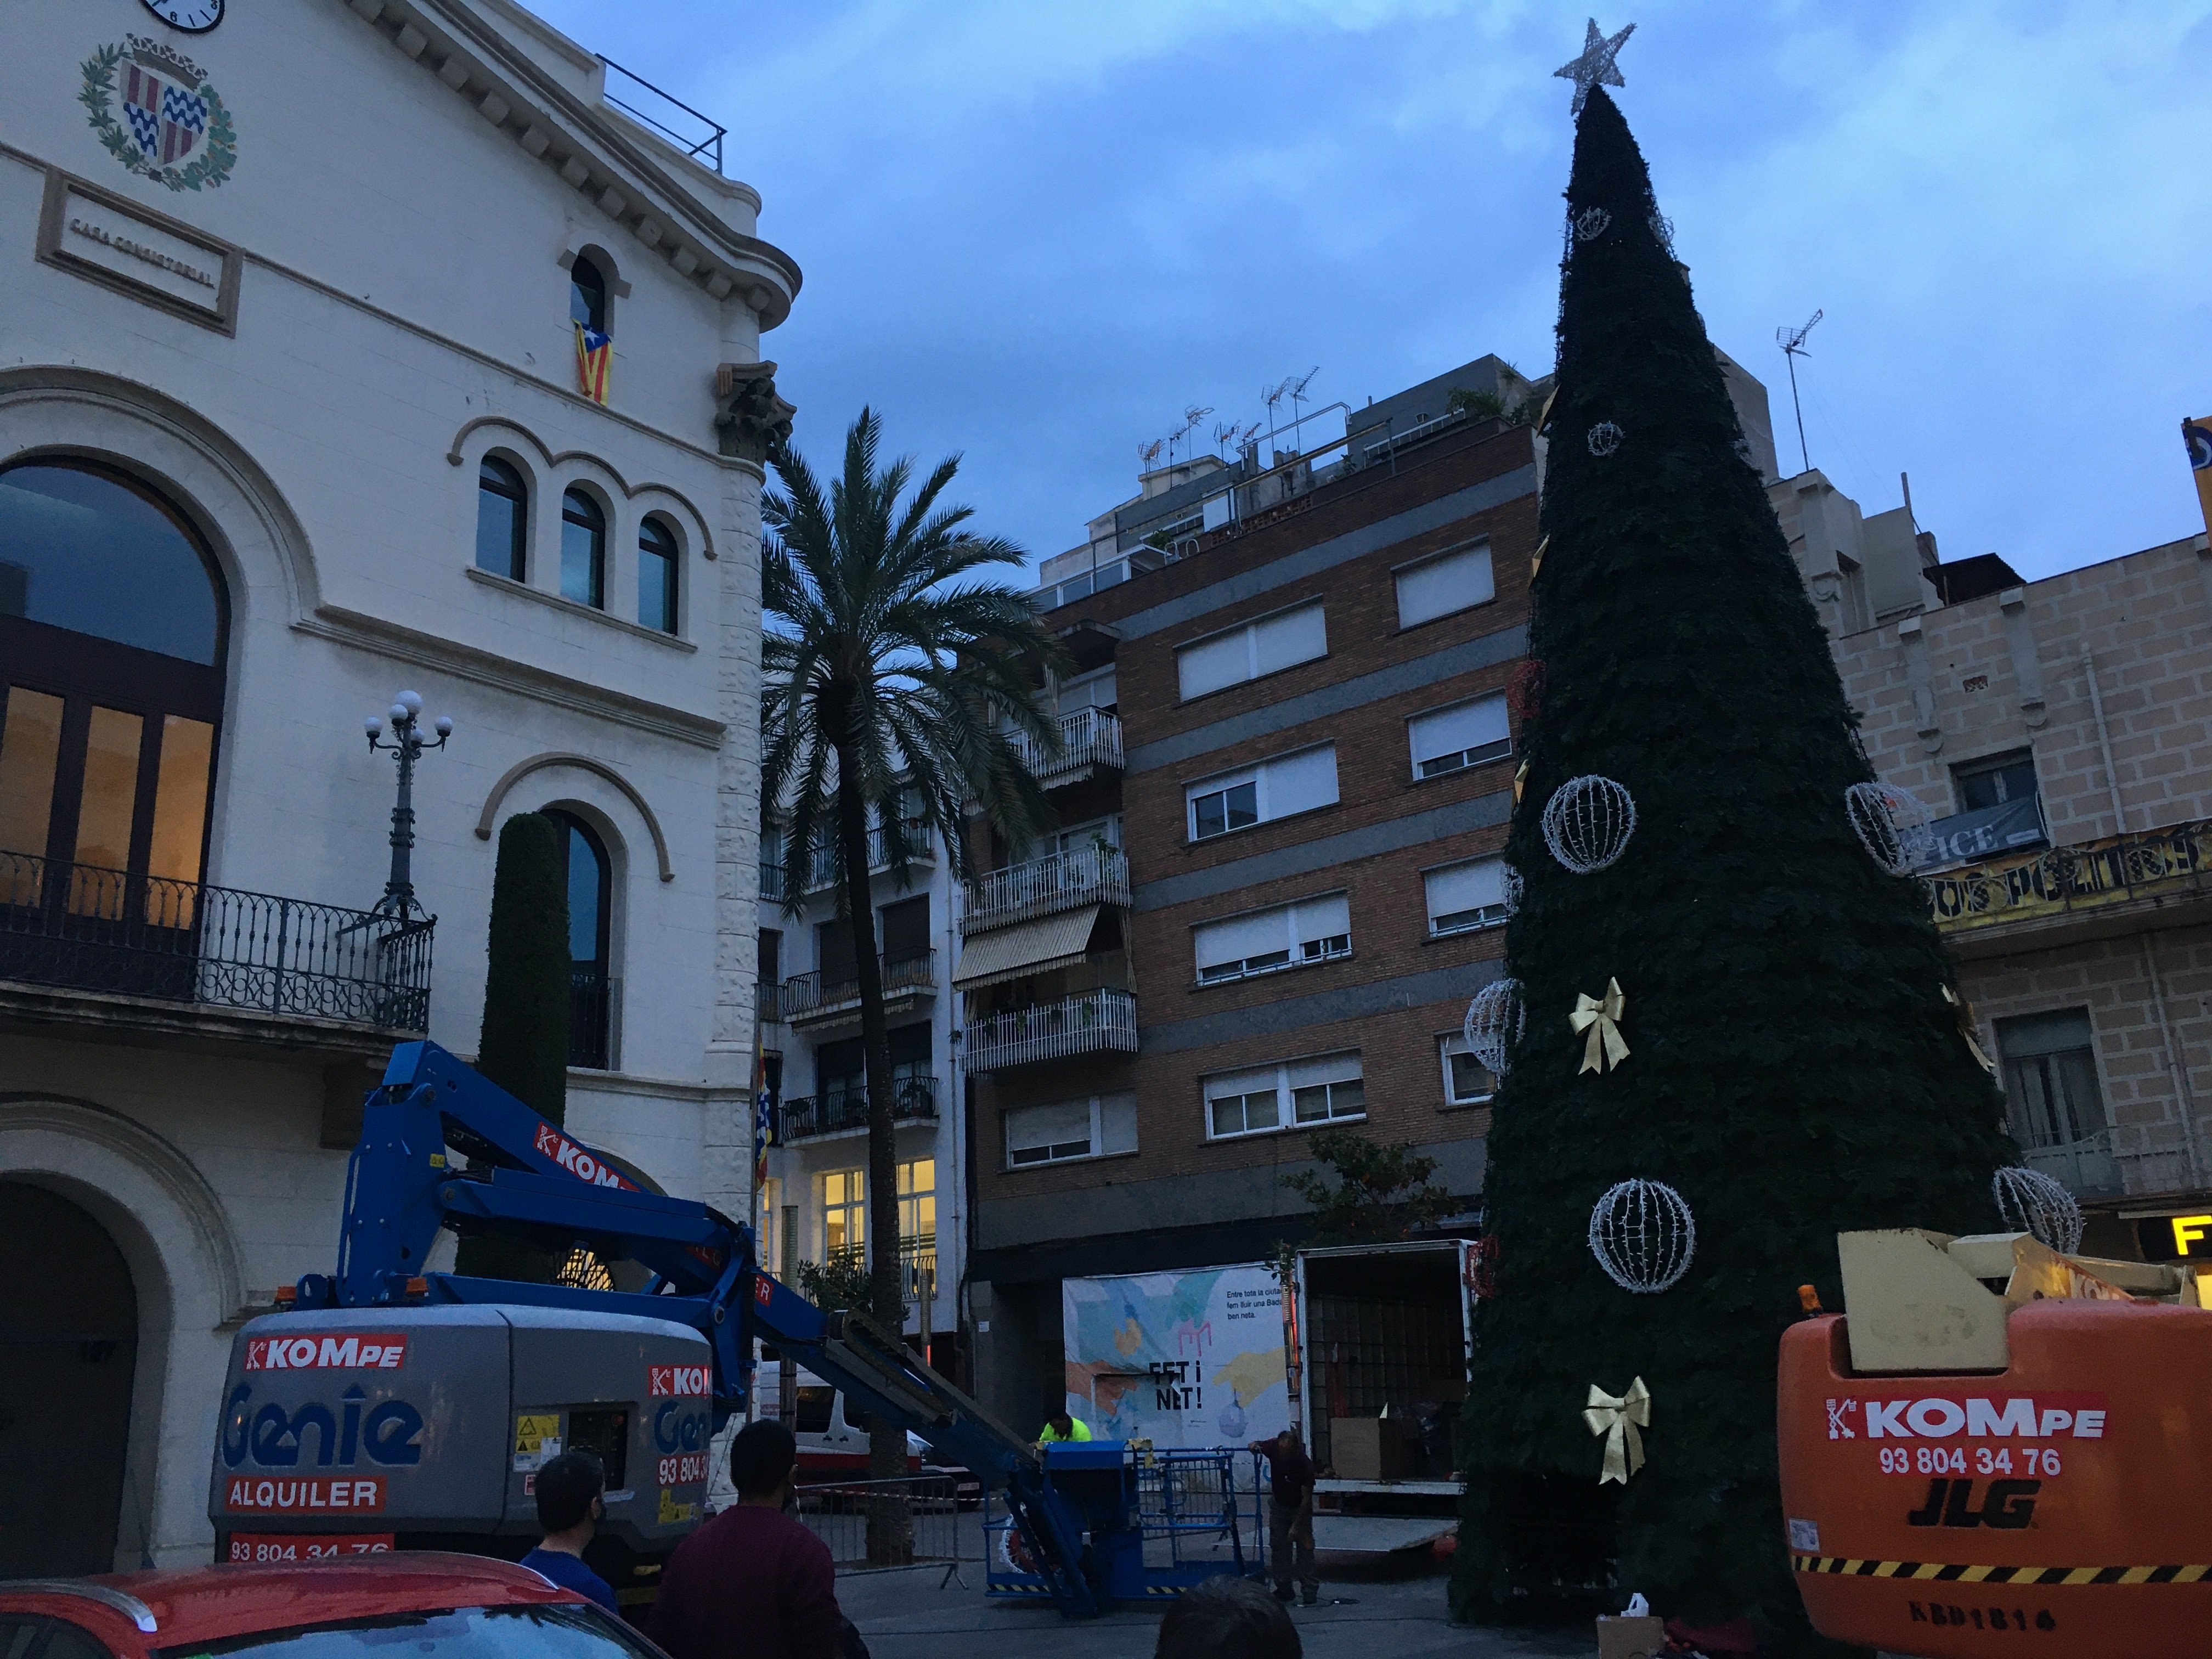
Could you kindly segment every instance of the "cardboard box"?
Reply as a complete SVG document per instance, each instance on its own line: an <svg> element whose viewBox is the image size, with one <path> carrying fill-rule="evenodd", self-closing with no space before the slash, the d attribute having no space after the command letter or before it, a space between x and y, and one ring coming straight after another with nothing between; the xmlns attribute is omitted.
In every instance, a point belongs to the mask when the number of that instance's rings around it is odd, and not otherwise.
<svg viewBox="0 0 2212 1659"><path fill-rule="evenodd" d="M1633 1617L1599 1616L1595 1622L1600 1659L1651 1659L1663 1651L1665 1642L1663 1620L1656 1616Z"/></svg>
<svg viewBox="0 0 2212 1659"><path fill-rule="evenodd" d="M1378 1481L1406 1480L1413 1466L1412 1449L1406 1442L1406 1425L1398 1419L1341 1418L1330 1420L1330 1457L1337 1479Z"/></svg>

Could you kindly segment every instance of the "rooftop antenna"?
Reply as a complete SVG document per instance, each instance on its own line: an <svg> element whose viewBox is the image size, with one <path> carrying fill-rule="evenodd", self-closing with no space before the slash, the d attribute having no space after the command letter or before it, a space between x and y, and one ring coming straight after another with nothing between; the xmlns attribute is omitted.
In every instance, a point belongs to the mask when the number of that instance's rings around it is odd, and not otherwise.
<svg viewBox="0 0 2212 1659"><path fill-rule="evenodd" d="M1288 393L1296 377L1291 376L1271 387L1262 386L1261 393L1265 405L1271 453L1276 448L1276 417L1279 403Z"/></svg>
<svg viewBox="0 0 2212 1659"><path fill-rule="evenodd" d="M1810 356L1804 349L1804 343L1811 330L1824 317L1824 309L1817 309L1806 324L1793 331L1784 326L1777 330L1776 338L1789 363L1794 409L1801 441L1801 459L1803 463L1802 471L1810 471L1795 370L1796 358L1801 355Z"/></svg>
<svg viewBox="0 0 2212 1659"><path fill-rule="evenodd" d="M1311 380L1319 373L1319 366L1315 366L1287 385L1288 395L1293 403L1294 416L1293 424L1294 429L1303 419L1298 407L1305 399L1305 391ZM1304 448L1302 438L1299 446Z"/></svg>
<svg viewBox="0 0 2212 1659"><path fill-rule="evenodd" d="M1212 436L1215 453L1225 459L1224 449L1231 445L1240 431L1237 422L1231 421L1216 423L1212 428Z"/></svg>
<svg viewBox="0 0 2212 1659"><path fill-rule="evenodd" d="M1174 445L1176 441L1188 437L1213 410L1210 408L1202 408L1194 405L1185 407L1183 423L1170 434L1169 444L1169 461L1171 467L1175 464ZM1185 453L1186 461L1191 459L1192 453L1187 447Z"/></svg>
<svg viewBox="0 0 2212 1659"><path fill-rule="evenodd" d="M1148 472L1155 469L1162 453L1168 447L1165 439L1156 439L1138 447L1141 471Z"/></svg>

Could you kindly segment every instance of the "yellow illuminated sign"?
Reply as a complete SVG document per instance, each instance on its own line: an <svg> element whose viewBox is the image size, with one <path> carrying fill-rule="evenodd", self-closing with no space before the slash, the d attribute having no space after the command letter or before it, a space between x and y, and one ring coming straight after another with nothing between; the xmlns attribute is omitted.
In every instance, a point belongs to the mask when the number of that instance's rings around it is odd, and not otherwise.
<svg viewBox="0 0 2212 1659"><path fill-rule="evenodd" d="M2178 1256L2212 1255L2212 1240L2208 1240L2208 1234L2212 1234L2212 1213L2189 1216L2179 1216L2170 1218ZM2200 1252L2192 1250L2192 1244L2207 1243L2206 1250Z"/></svg>

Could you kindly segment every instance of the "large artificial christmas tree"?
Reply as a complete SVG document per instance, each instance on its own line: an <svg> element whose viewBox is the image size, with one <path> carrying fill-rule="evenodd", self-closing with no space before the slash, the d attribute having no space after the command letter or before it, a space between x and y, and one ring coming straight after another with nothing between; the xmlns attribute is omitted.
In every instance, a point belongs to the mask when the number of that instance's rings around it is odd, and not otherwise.
<svg viewBox="0 0 2212 1659"><path fill-rule="evenodd" d="M1491 1278L1461 1443L1469 1486L1452 1595L1460 1617L1495 1615L1526 1590L1611 1582L1690 1620L1752 1616L1790 1643L1810 1639L1791 1584L1776 1473L1776 1346L1807 1282L1839 1309L1837 1231L1911 1224L1965 1233L1993 1228L1992 1170L2014 1160L1990 1077L1960 1023L1946 957L1915 884L1879 865L1853 827L1846 793L1872 780L1825 637L1768 502L1627 125L1595 78L1619 84L1607 57L1580 85L1534 608L1522 703L1526 763L1507 851L1521 884L1507 946L1518 998L1486 996L1487 1028L1507 1032L1486 1180Z"/></svg>

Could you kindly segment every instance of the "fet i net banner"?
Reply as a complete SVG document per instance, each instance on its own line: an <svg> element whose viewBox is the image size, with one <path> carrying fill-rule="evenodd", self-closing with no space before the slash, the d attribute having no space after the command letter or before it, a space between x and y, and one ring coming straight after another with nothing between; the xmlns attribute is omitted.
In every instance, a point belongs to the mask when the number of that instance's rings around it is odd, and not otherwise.
<svg viewBox="0 0 2212 1659"><path fill-rule="evenodd" d="M1101 1438L1148 1438L1161 1449L1239 1446L1289 1426L1281 1292L1272 1269L1260 1263L1118 1278L1068 1279L1062 1282L1067 1407Z"/></svg>

